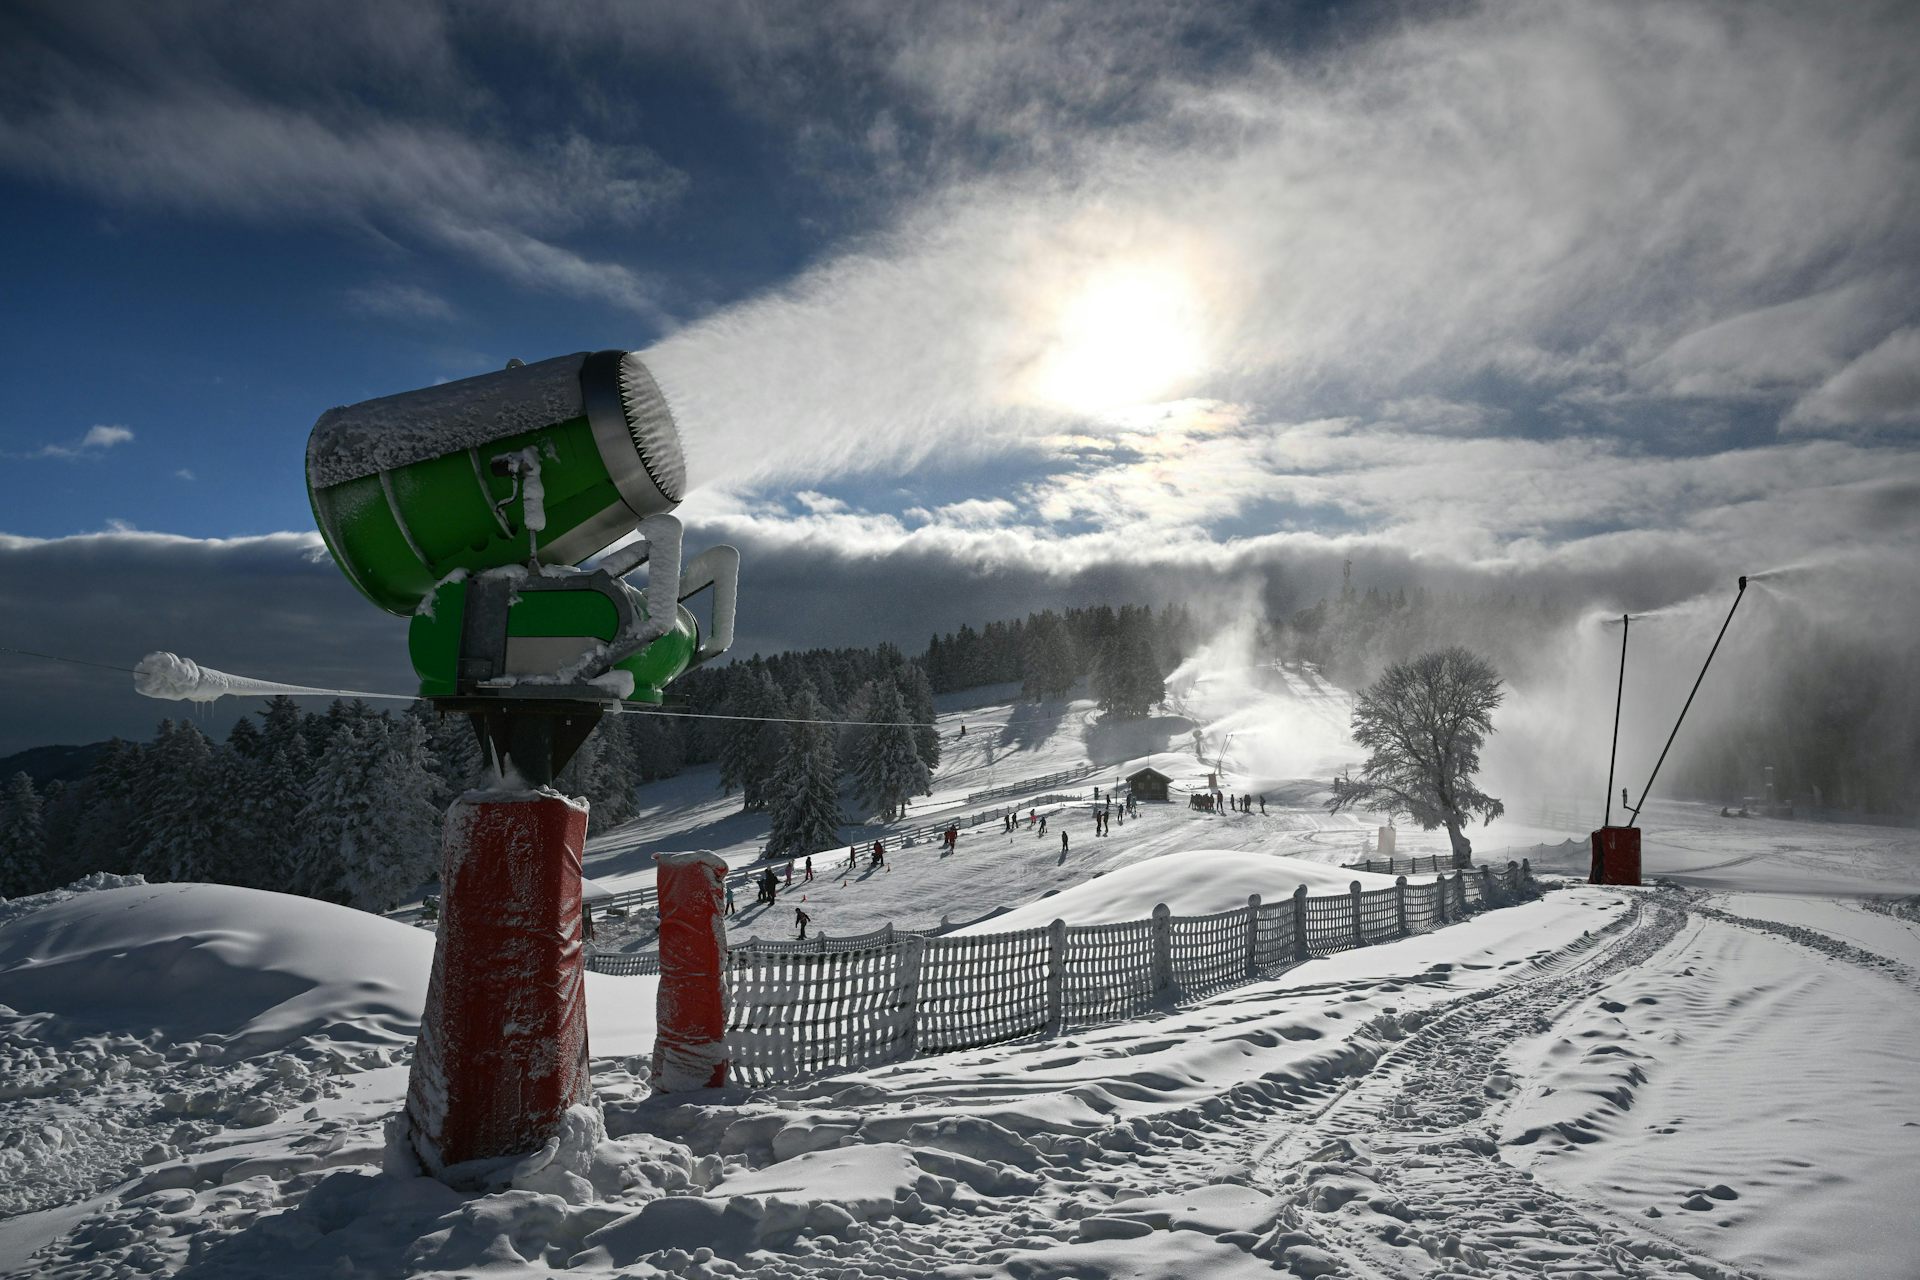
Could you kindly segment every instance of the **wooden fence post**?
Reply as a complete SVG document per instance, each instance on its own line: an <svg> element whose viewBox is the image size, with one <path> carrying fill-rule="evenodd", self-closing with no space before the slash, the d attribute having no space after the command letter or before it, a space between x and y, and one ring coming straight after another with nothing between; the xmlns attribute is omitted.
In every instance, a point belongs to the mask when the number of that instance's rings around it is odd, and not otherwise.
<svg viewBox="0 0 1920 1280"><path fill-rule="evenodd" d="M1406 897L1407 885L1406 877L1403 875L1396 878L1396 904L1398 931L1401 937L1408 936L1409 932Z"/></svg>
<svg viewBox="0 0 1920 1280"><path fill-rule="evenodd" d="M1448 922L1448 889L1445 876L1441 875L1435 883L1438 889L1437 923L1441 926L1445 926Z"/></svg>
<svg viewBox="0 0 1920 1280"><path fill-rule="evenodd" d="M1354 946L1367 945L1362 920L1362 888L1358 881L1351 882L1349 896L1352 921Z"/></svg>
<svg viewBox="0 0 1920 1280"><path fill-rule="evenodd" d="M1257 971L1257 948L1259 917L1261 898L1258 893L1249 894L1247 910L1246 972L1248 980L1252 980Z"/></svg>
<svg viewBox="0 0 1920 1280"><path fill-rule="evenodd" d="M1171 995L1173 986L1170 911L1164 902L1155 905L1152 917L1152 942L1153 984L1156 995L1164 998Z"/></svg>
<svg viewBox="0 0 1920 1280"><path fill-rule="evenodd" d="M1056 918L1049 927L1049 944L1046 999L1048 1034L1057 1036L1064 1028L1064 989L1067 954L1067 926L1064 920Z"/></svg>
<svg viewBox="0 0 1920 1280"><path fill-rule="evenodd" d="M1481 869L1482 891L1482 900L1483 906L1492 906L1495 896L1492 868L1490 864L1484 864Z"/></svg>
<svg viewBox="0 0 1920 1280"><path fill-rule="evenodd" d="M1302 884L1296 887L1293 896L1294 952L1296 961L1304 961L1310 958L1311 952L1309 947L1307 913L1307 887Z"/></svg>
<svg viewBox="0 0 1920 1280"><path fill-rule="evenodd" d="M1532 883L1532 876L1530 866L1530 859L1523 857L1520 862L1521 882L1524 887L1530 887Z"/></svg>

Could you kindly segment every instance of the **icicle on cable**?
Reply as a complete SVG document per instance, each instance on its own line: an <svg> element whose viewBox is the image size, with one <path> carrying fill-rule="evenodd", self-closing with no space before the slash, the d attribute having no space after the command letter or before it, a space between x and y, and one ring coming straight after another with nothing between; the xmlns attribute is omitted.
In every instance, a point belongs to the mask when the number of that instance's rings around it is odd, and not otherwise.
<svg viewBox="0 0 1920 1280"><path fill-rule="evenodd" d="M203 667L193 661L165 651L148 653L133 669L135 689L142 695L163 700L210 702L229 696L314 695L412 701L418 695L314 687L260 680Z"/></svg>

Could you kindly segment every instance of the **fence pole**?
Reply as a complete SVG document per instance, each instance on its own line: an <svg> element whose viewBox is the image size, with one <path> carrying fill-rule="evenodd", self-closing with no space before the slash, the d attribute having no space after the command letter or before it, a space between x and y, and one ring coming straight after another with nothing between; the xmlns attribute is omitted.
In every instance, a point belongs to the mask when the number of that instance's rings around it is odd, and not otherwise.
<svg viewBox="0 0 1920 1280"><path fill-rule="evenodd" d="M1173 986L1170 911L1166 904L1160 903L1155 906L1152 917L1153 963L1154 968L1153 981L1156 995L1165 998L1171 995Z"/></svg>
<svg viewBox="0 0 1920 1280"><path fill-rule="evenodd" d="M1067 955L1067 926L1064 920L1056 918L1049 927L1049 944L1046 999L1048 1034L1057 1036L1064 1028L1064 986Z"/></svg>
<svg viewBox="0 0 1920 1280"><path fill-rule="evenodd" d="M1349 896L1352 920L1354 946L1366 946L1366 941L1362 918L1361 902L1362 892L1360 881L1351 882Z"/></svg>
<svg viewBox="0 0 1920 1280"><path fill-rule="evenodd" d="M1246 974L1249 981L1253 979L1257 971L1257 946L1259 911L1262 899L1258 893L1249 894L1247 910Z"/></svg>
<svg viewBox="0 0 1920 1280"><path fill-rule="evenodd" d="M1401 937L1408 936L1409 932L1406 898L1407 884L1406 877L1403 875L1396 878L1396 904L1398 931Z"/></svg>
<svg viewBox="0 0 1920 1280"><path fill-rule="evenodd" d="M903 968L902 985L906 994L904 1023L901 1039L904 1043L906 1051L904 1056L911 1056L919 1051L918 1030L918 1014L920 1006L920 976L925 946L925 938L911 935L901 953Z"/></svg>
<svg viewBox="0 0 1920 1280"><path fill-rule="evenodd" d="M1293 897L1294 951L1295 960L1302 962L1310 958L1307 922L1307 887L1302 884L1296 887Z"/></svg>
<svg viewBox="0 0 1920 1280"><path fill-rule="evenodd" d="M1530 887L1532 883L1532 878L1530 866L1530 859L1523 857L1520 863L1521 878L1523 887Z"/></svg>
<svg viewBox="0 0 1920 1280"><path fill-rule="evenodd" d="M1438 891L1437 926L1445 926L1448 922L1448 891L1445 876L1441 875L1437 881Z"/></svg>
<svg viewBox="0 0 1920 1280"><path fill-rule="evenodd" d="M1482 891L1482 902L1484 906L1491 906L1494 899L1494 884L1491 864L1486 864L1481 867Z"/></svg>

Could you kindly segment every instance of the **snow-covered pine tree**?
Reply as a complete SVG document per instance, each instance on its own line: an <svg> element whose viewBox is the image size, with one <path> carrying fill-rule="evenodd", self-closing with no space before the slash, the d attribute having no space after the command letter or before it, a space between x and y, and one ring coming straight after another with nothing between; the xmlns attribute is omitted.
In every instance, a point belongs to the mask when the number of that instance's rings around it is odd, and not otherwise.
<svg viewBox="0 0 1920 1280"><path fill-rule="evenodd" d="M443 810L430 799L438 783L425 727L415 718L402 716L386 724L382 733L380 722L370 721L361 731L377 738L368 836L361 843L358 857L347 862L343 882L349 904L363 910L385 912L400 904L437 873Z"/></svg>
<svg viewBox="0 0 1920 1280"><path fill-rule="evenodd" d="M44 889L43 830L41 799L30 776L23 771L14 774L0 791L0 898L16 897Z"/></svg>
<svg viewBox="0 0 1920 1280"><path fill-rule="evenodd" d="M427 744L438 786L430 800L442 810L453 799L475 786L482 766L479 744L468 716L464 714L441 714L429 702L417 701L410 706L409 715L420 723L426 734Z"/></svg>
<svg viewBox="0 0 1920 1280"><path fill-rule="evenodd" d="M750 718L733 723L722 746L720 759L722 790L741 789L744 809L751 811L763 808L767 801L767 785L777 770L785 740L786 725L780 718L786 715L785 698L764 666L745 670L726 704L726 714Z"/></svg>
<svg viewBox="0 0 1920 1280"><path fill-rule="evenodd" d="M867 710L867 717L877 723L866 730L861 739L861 755L852 763L856 785L863 803L874 805L883 821L892 821L901 814L909 797L926 793L930 788L930 773L918 754L912 726L906 723L901 696L890 680L881 680Z"/></svg>
<svg viewBox="0 0 1920 1280"><path fill-rule="evenodd" d="M941 757L941 747L932 687L926 671L919 663L908 662L899 670L897 682L900 688L906 718L917 723L914 733L917 753L929 771L937 767Z"/></svg>
<svg viewBox="0 0 1920 1280"><path fill-rule="evenodd" d="M1075 682L1077 668L1072 639L1061 619L1050 610L1032 617L1026 629L1023 642L1025 671L1021 695L1030 701L1042 702L1066 697Z"/></svg>
<svg viewBox="0 0 1920 1280"><path fill-rule="evenodd" d="M423 728L410 717L391 722L372 717L357 720L348 717L336 723L327 748L312 775L300 820L303 832L298 891L376 912L390 909L431 876L435 860L439 814L427 798L435 787Z"/></svg>
<svg viewBox="0 0 1920 1280"><path fill-rule="evenodd" d="M842 818L838 796L838 769L830 725L797 722L790 725L780 767L771 785L769 807L772 817L768 850L773 856L797 857L838 845ZM826 719L826 709L811 689L803 689L790 705L790 714L802 721Z"/></svg>
<svg viewBox="0 0 1920 1280"><path fill-rule="evenodd" d="M134 794L134 868L155 880L182 881L202 879L213 863L218 833L210 794L213 780L213 749L205 734L188 721L163 720L153 742L142 753Z"/></svg>
<svg viewBox="0 0 1920 1280"><path fill-rule="evenodd" d="M73 859L61 873L73 878L99 870L125 873L134 871L134 826L135 800L145 748L140 744L116 738L109 742L81 785L73 842Z"/></svg>

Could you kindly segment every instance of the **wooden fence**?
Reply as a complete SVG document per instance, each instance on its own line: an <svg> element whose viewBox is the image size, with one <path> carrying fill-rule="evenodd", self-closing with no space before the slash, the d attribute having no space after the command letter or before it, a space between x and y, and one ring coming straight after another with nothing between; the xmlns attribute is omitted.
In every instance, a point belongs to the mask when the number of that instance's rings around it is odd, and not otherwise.
<svg viewBox="0 0 1920 1280"><path fill-rule="evenodd" d="M1162 903L1149 919L1076 927L1057 920L1047 927L969 936L934 936L889 928L852 938L744 943L728 947L725 978L730 1000L728 1043L734 1080L747 1085L772 1084L924 1054L962 1050L1133 1018L1215 991L1269 977L1310 958L1439 928L1482 908L1509 904L1532 891L1531 865L1524 860L1497 872L1489 865L1415 885L1401 878L1392 888L1310 897L1303 886L1277 903L1250 896L1247 906L1204 916L1173 916ZM658 972L656 956L592 956L594 971L619 974Z"/></svg>
<svg viewBox="0 0 1920 1280"><path fill-rule="evenodd" d="M1024 779L968 794L964 803L971 804L993 799L1039 792L1064 782L1082 780L1102 771L1102 767L1090 763L1047 775Z"/></svg>

